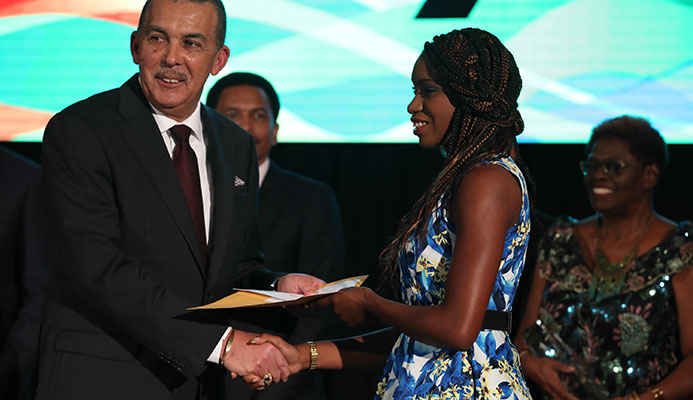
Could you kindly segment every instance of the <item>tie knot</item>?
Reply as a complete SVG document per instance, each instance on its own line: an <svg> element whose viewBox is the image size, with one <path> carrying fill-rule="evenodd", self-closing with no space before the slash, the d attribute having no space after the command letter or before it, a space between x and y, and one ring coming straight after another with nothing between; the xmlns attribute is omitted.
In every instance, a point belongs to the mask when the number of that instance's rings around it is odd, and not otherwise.
<svg viewBox="0 0 693 400"><path fill-rule="evenodd" d="M189 137L193 131L187 126L181 124L173 126L170 130L176 140L180 143L184 143L188 142Z"/></svg>

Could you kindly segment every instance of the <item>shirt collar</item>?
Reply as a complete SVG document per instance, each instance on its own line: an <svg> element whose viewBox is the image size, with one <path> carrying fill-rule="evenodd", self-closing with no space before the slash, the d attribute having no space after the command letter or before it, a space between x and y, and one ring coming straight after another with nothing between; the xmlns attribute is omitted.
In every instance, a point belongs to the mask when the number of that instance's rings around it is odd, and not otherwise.
<svg viewBox="0 0 693 400"><path fill-rule="evenodd" d="M196 107L192 114L182 122L179 122L167 116L155 107L154 107L152 103L147 100L153 112L153 116L161 133L167 132L172 127L179 124L186 125L192 130L192 135L199 140L203 142L202 135L201 108L201 104L199 101ZM140 77L138 75L138 81L141 87Z"/></svg>
<svg viewBox="0 0 693 400"><path fill-rule="evenodd" d="M168 131L172 127L179 124L188 126L192 131L192 135L202 142L202 133L201 110L201 103L197 102L197 106L191 115L183 121L179 122L165 115L150 103L153 111L153 116L161 133Z"/></svg>
<svg viewBox="0 0 693 400"><path fill-rule="evenodd" d="M262 186L262 184L268 172L269 166L270 166L270 162L269 157L266 157L264 161L258 166L259 176L259 186Z"/></svg>

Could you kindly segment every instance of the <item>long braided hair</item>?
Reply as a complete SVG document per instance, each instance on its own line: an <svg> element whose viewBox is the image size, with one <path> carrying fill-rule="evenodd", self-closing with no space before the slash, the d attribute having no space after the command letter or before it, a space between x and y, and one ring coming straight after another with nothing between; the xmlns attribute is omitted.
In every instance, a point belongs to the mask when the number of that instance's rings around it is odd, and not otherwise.
<svg viewBox="0 0 693 400"><path fill-rule="evenodd" d="M426 227L430 216L438 206L439 201L444 194L452 198L461 179L474 167L484 160L495 159L509 154L512 147L516 144L515 137L523 131L524 123L517 107L517 101L522 85L520 74L512 55L493 34L479 29L468 28L437 36L425 44L422 56L431 77L441 88L455 109L449 125L441 141L445 154L445 164L438 176L405 216L394 239L379 256L382 268L381 288L396 289L398 282L398 257L401 250L412 236L422 239L426 233Z"/></svg>

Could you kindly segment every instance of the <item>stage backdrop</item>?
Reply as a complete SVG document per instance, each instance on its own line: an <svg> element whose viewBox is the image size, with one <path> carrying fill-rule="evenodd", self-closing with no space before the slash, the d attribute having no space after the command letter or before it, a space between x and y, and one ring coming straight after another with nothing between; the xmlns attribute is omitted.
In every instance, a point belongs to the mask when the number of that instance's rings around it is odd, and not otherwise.
<svg viewBox="0 0 693 400"><path fill-rule="evenodd" d="M229 20L226 44L231 48L231 59L221 74L210 79L203 95L218 77L233 71L253 71L265 76L274 83L282 101L280 142L415 142L406 108L411 96L410 70L424 43L438 33L469 26L479 27L495 33L514 52L525 83L520 102L527 129L519 140L532 143L584 142L592 125L608 117L626 113L648 116L670 143L693 143L693 0L457 0L447 5L457 18L417 18L426 0L225 0ZM120 86L135 70L129 51L129 36L136 26L143 0L1 0L0 11L0 141L40 141L45 123L55 112L94 93Z"/></svg>

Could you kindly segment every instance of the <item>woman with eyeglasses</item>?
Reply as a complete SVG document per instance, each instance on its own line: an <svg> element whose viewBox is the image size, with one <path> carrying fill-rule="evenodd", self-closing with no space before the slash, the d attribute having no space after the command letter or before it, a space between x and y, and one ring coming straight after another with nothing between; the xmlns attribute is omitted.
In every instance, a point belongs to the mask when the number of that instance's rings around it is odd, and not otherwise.
<svg viewBox="0 0 693 400"><path fill-rule="evenodd" d="M693 245L690 222L676 223L654 213L651 194L667 161L667 147L658 131L642 118L623 116L605 121L595 128L586 147L587 157L580 165L584 175L584 182L595 215L581 221L564 220L551 227L541 241L529 299L516 341L525 375L543 389L547 397L559 399L693 399L693 267Z"/></svg>

